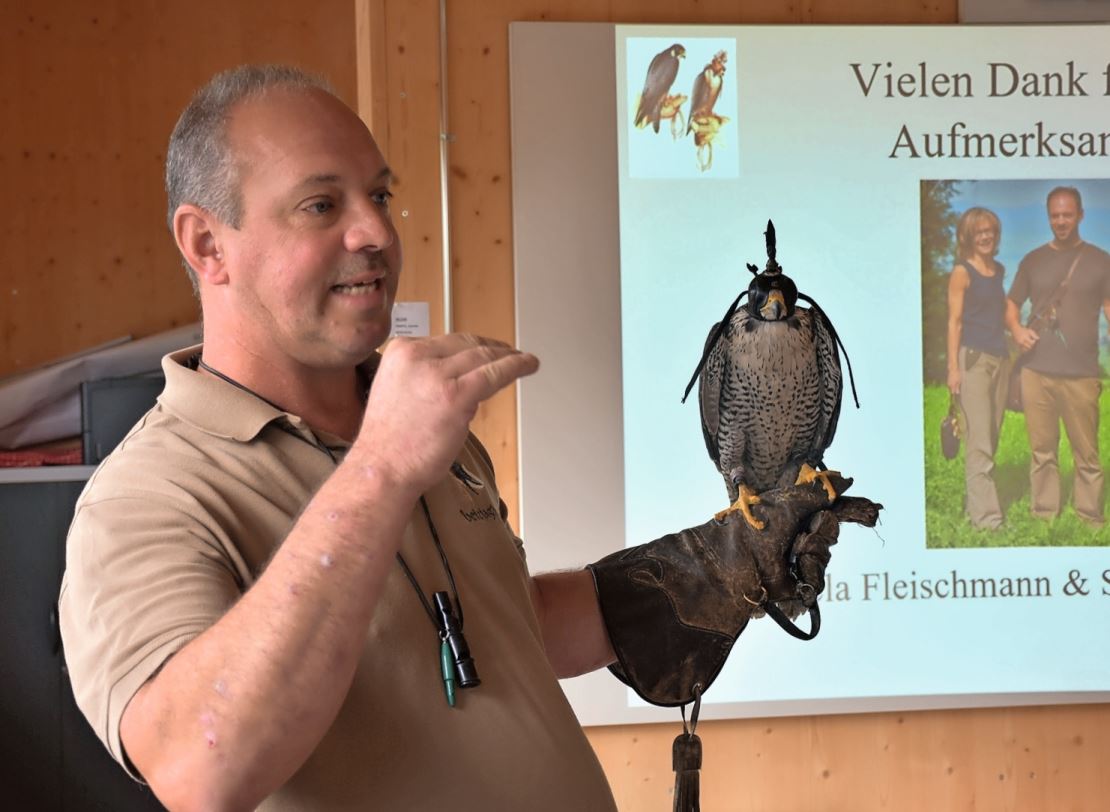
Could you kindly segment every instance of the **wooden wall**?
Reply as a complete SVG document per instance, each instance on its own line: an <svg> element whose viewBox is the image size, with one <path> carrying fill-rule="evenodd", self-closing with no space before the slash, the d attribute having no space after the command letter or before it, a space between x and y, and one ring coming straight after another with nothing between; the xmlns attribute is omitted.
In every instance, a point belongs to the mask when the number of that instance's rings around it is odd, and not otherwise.
<svg viewBox="0 0 1110 812"><path fill-rule="evenodd" d="M438 122L438 0L194 1L186 6L151 0L6 0L0 8L0 168L8 207L0 222L0 374L17 371L121 334L146 335L196 318L196 307L165 228L160 165L171 125L192 89L220 68L246 61L287 61L324 73L371 122L399 178L396 214L407 253L400 298L430 301L435 331L444 325ZM1094 810L1106 808L1110 782L1103 764L1110 752L1110 705L802 717L705 722L699 729L707 748L701 788L706 810ZM515 20L743 23L944 23L956 21L956 0L665 1L661 0L448 0L447 39L452 297L453 327L511 340L514 335L508 92L508 22ZM588 731L624 811L670 809L670 746L677 724L594 728ZM516 508L515 401L510 391L483 408L474 427L492 451L508 501ZM820 679L818 665L799 661Z"/></svg>
<svg viewBox="0 0 1110 812"><path fill-rule="evenodd" d="M351 0L268 0L264 3L194 0L186 4L155 0L5 0L0 7L0 178L8 205L0 221L0 375L22 370L127 333L139 337L198 320L198 309L166 226L162 168L169 133L192 92L215 72L245 62L291 62L329 76L344 99L356 104L354 14Z"/></svg>

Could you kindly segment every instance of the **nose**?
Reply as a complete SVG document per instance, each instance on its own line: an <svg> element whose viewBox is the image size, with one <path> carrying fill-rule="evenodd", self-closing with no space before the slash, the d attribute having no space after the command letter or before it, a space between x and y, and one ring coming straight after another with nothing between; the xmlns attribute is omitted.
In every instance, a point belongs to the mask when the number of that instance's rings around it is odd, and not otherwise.
<svg viewBox="0 0 1110 812"><path fill-rule="evenodd" d="M368 197L352 208L350 222L344 234L345 249L353 253L365 250L377 252L383 251L391 246L397 238L395 230L387 203L378 203Z"/></svg>

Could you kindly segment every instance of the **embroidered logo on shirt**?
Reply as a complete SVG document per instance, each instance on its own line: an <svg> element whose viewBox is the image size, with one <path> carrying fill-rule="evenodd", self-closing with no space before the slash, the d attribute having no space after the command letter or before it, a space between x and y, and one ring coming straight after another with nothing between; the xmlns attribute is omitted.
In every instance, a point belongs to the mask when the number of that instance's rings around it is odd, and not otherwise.
<svg viewBox="0 0 1110 812"><path fill-rule="evenodd" d="M470 490L475 493L479 493L485 488L484 483L464 467L460 462L456 461L452 465L450 470L453 475Z"/></svg>
<svg viewBox="0 0 1110 812"><path fill-rule="evenodd" d="M460 515L469 522L485 520L490 520L498 518L498 512L491 506L483 508L479 508L469 511L460 510Z"/></svg>
<svg viewBox="0 0 1110 812"><path fill-rule="evenodd" d="M474 495L486 495L484 483L464 466L457 461L451 465L451 472L455 477L470 493L472 497L472 504L480 500L473 499ZM468 522L497 519L499 515L495 507L489 504L487 500L483 500L487 504L478 506L471 510L459 509L460 515Z"/></svg>

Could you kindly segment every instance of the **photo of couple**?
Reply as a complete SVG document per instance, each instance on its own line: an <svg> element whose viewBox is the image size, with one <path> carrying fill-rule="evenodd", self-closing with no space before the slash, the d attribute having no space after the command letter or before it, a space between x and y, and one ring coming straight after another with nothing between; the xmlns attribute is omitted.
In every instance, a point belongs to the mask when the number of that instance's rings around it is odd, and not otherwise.
<svg viewBox="0 0 1110 812"><path fill-rule="evenodd" d="M1110 181L922 181L922 265L927 547L1110 545L1104 510L1104 473L1110 454L1110 438L1100 439L1100 428L1110 424L1110 397L1102 394L1110 343L1110 225Z"/></svg>

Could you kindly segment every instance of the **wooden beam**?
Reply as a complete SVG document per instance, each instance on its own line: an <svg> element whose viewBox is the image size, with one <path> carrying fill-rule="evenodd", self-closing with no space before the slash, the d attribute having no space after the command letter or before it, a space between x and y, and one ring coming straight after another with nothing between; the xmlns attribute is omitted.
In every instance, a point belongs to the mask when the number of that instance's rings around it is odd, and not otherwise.
<svg viewBox="0 0 1110 812"><path fill-rule="evenodd" d="M355 0L359 114L369 125L395 175L393 218L404 249L405 262L397 295L398 301L421 301L429 303L431 334L442 334L444 319L442 207L440 163L439 28L439 0Z"/></svg>
<svg viewBox="0 0 1110 812"><path fill-rule="evenodd" d="M380 149L388 156L390 143L387 105L388 79L387 72L389 65L386 52L386 17L385 0L354 0L355 12L355 42L358 113L373 133Z"/></svg>

